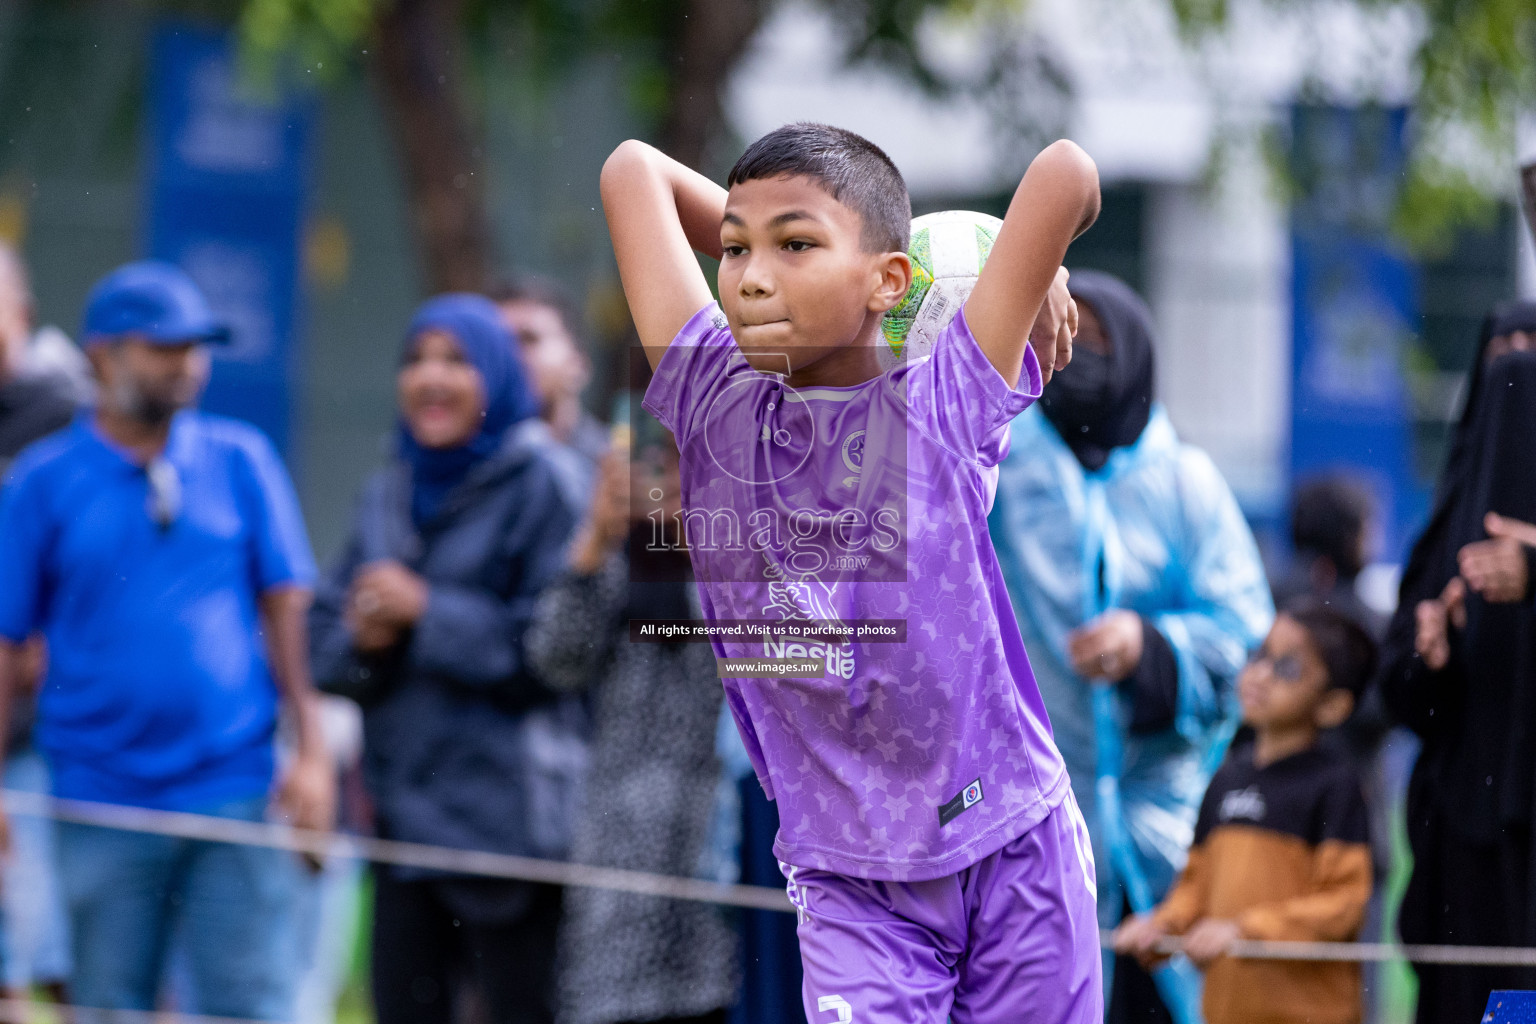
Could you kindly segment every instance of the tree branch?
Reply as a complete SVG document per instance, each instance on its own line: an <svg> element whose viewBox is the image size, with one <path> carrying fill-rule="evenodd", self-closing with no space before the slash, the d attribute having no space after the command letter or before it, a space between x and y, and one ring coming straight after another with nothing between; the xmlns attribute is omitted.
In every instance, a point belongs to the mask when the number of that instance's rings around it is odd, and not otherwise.
<svg viewBox="0 0 1536 1024"><path fill-rule="evenodd" d="M458 58L461 0L397 0L379 15L375 71L404 168L412 221L430 291L481 290L489 273L491 248L480 157L462 100L464 93Z"/></svg>

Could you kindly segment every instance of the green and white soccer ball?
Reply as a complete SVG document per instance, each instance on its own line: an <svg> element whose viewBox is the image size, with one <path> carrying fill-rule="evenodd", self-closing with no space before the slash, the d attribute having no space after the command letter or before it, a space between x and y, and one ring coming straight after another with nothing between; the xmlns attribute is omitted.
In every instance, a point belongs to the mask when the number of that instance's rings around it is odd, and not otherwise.
<svg viewBox="0 0 1536 1024"><path fill-rule="evenodd" d="M885 314L881 324L885 343L880 352L882 366L888 368L906 360L920 359L931 353L935 340L956 314L972 290L1003 222L995 217L969 211L945 211L917 217L912 223L909 251L913 273L912 284L900 303Z"/></svg>

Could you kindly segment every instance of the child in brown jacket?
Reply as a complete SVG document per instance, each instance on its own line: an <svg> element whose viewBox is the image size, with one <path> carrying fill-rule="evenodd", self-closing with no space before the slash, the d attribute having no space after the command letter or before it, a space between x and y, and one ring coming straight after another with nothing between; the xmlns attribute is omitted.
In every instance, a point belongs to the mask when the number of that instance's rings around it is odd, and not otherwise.
<svg viewBox="0 0 1536 1024"><path fill-rule="evenodd" d="M1186 868L1166 898L1152 913L1131 918L1115 932L1115 948L1150 965L1160 959L1155 946L1167 936L1183 936L1185 953L1206 971L1203 1007L1207 1024L1358 1024L1362 1016L1360 971L1357 963L1235 959L1225 955L1234 939L1348 941L1357 937L1373 881L1366 811L1351 759L1339 743L1319 742L1321 732L1344 722L1375 665L1375 645L1355 622L1323 605L1309 604L1283 612L1239 679L1239 697L1252 740L1238 743L1214 777L1202 803Z"/></svg>

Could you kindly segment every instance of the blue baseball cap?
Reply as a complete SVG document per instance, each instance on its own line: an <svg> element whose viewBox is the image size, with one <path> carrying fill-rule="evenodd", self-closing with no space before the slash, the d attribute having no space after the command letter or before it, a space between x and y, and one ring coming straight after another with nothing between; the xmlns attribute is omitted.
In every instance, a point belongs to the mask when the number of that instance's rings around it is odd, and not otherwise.
<svg viewBox="0 0 1536 1024"><path fill-rule="evenodd" d="M202 292L185 272L170 263L156 260L143 260L124 265L105 276L93 287L87 299L84 321L84 340L87 345L126 335L140 336L153 343L170 345L197 342L222 344L230 341L230 330L224 322L216 317Z"/></svg>

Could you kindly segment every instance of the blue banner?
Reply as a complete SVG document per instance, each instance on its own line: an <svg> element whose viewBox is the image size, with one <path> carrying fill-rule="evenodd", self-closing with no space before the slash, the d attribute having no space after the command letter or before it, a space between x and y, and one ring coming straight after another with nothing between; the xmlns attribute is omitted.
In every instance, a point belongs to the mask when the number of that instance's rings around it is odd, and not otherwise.
<svg viewBox="0 0 1536 1024"><path fill-rule="evenodd" d="M1294 481L1325 473L1344 472L1370 487L1378 503L1383 558L1401 559L1426 508L1429 495L1413 472L1411 424L1404 359L1415 337L1418 314L1418 285L1415 265L1391 242L1389 225L1405 153L1406 111L1298 106L1293 115L1293 167L1302 195L1293 212L1293 381L1290 469Z"/></svg>
<svg viewBox="0 0 1536 1024"><path fill-rule="evenodd" d="M1495 990L1491 994L1482 1020L1483 1024L1536 1024L1536 992L1525 991Z"/></svg>
<svg viewBox="0 0 1536 1024"><path fill-rule="evenodd" d="M244 419L262 428L286 456L292 433L292 385L298 365L299 272L305 199L308 185L313 113L310 103L288 95L262 101L242 89L233 47L228 34L173 20L160 26L153 41L147 247L151 255L179 264L204 290L215 309L233 328L233 344L214 350L214 371L203 405L208 410Z"/></svg>

